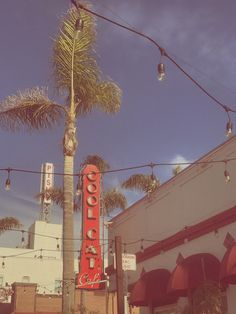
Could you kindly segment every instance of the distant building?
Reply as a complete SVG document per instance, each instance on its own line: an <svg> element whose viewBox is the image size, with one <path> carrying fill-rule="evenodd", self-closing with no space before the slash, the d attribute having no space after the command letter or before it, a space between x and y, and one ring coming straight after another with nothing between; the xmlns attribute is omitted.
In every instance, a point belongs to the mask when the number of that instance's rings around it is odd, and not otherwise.
<svg viewBox="0 0 236 314"><path fill-rule="evenodd" d="M61 238L62 240L62 225L48 223L44 221L36 221L29 229L28 236L25 232L23 236L27 242L27 235L28 237L28 244L26 244L26 248L10 248L0 247L0 255L4 256L0 264L0 287L8 286L15 282L32 283L37 283L37 288L39 293L61 293L62 265L61 251L62 245ZM75 260L75 271L78 272L78 260Z"/></svg>
<svg viewBox="0 0 236 314"><path fill-rule="evenodd" d="M234 136L198 160L198 164L194 164L179 172L177 171L174 177L163 184L151 195L143 198L131 206L113 219L109 234L110 242L120 235L127 253L136 254L137 262L137 271L127 271L129 293L129 301L132 306L140 307L141 313L164 314L191 313L187 311L188 304L197 306L196 295L202 286L206 287L209 282L216 288L214 294L219 292L221 296L221 313L234 314L236 307L236 242L236 160L224 162L229 159L236 158L236 137ZM108 270L111 282L110 289L114 291L115 287L114 283L115 277L112 258L110 258ZM197 295L200 299L205 297ZM201 299L203 303L207 300Z"/></svg>

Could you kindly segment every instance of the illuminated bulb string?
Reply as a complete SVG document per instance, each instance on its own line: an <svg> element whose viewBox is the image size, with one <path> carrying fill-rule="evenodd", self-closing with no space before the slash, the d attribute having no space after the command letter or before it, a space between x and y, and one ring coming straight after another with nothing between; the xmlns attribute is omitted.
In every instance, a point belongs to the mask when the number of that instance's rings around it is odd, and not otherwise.
<svg viewBox="0 0 236 314"><path fill-rule="evenodd" d="M204 93L212 100L222 108L226 113L229 117L229 112L231 112L235 113L236 111L223 103L216 98L216 97L212 95L185 70L168 54L167 53L164 48L161 47L154 39L147 35L138 31L134 28L129 27L117 22L98 13L89 9L84 6L83 5L71 0L72 2L78 10L81 9L97 17L113 24L114 25L124 29L137 35L146 39L156 46L159 50L162 58L162 56L164 56L170 61L189 79ZM163 62L161 61L158 65L158 79L162 81L165 77L165 67Z"/></svg>
<svg viewBox="0 0 236 314"><path fill-rule="evenodd" d="M224 173L225 181L226 183L230 182L230 176L229 172L227 168L227 162L225 162L225 168Z"/></svg>
<svg viewBox="0 0 236 314"><path fill-rule="evenodd" d="M11 184L10 177L10 173L11 169L9 167L7 170L7 175L8 173L7 178L5 184L5 190L8 191L10 190Z"/></svg>
<svg viewBox="0 0 236 314"><path fill-rule="evenodd" d="M232 158L231 158L219 160L203 161L187 162L174 162L176 163L170 162L163 162L149 163L141 165L137 165L129 167L126 167L108 170L104 171L99 171L95 173L97 174L105 174L114 173L133 170L151 167L164 166L170 166L187 165L185 166L200 165L210 164L223 163L228 162L236 160L236 157ZM0 168L0 171L5 171L16 172L32 174L49 174L49 173L45 172L32 170L13 168ZM66 176L83 177L83 174L77 173L71 174L59 172L52 172L54 173L50 173L51 175Z"/></svg>

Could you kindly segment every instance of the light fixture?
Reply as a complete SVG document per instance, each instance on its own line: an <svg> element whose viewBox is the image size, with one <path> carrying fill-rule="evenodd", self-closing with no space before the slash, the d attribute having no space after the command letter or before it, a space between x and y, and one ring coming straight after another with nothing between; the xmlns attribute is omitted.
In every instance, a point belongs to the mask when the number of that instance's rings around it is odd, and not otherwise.
<svg viewBox="0 0 236 314"><path fill-rule="evenodd" d="M155 175L153 171L153 169L155 165L151 163L150 165L151 169L151 173L150 177L151 179L150 186L148 188L148 193L150 193L154 192L157 188L159 184L158 180Z"/></svg>
<svg viewBox="0 0 236 314"><path fill-rule="evenodd" d="M159 81L163 81L164 80L166 76L165 67L164 62L163 64L162 59L165 54L165 52L163 48L160 48L161 58L160 56L160 61L157 67L158 73L158 79Z"/></svg>
<svg viewBox="0 0 236 314"><path fill-rule="evenodd" d="M228 138L231 134L232 135L233 124L231 120L230 121L230 117L226 125L226 135Z"/></svg>
<svg viewBox="0 0 236 314"><path fill-rule="evenodd" d="M109 254L112 255L113 255L113 240L109 246Z"/></svg>
<svg viewBox="0 0 236 314"><path fill-rule="evenodd" d="M166 75L165 70L165 65L163 63L159 63L158 66L158 79L159 81L163 81L164 80Z"/></svg>
<svg viewBox="0 0 236 314"><path fill-rule="evenodd" d="M10 173L11 169L9 167L7 170L8 174L5 184L5 190L8 191L10 190L11 184L10 177Z"/></svg>
<svg viewBox="0 0 236 314"><path fill-rule="evenodd" d="M143 241L145 240L141 239L141 243L140 250L143 254L144 250Z"/></svg>
<svg viewBox="0 0 236 314"><path fill-rule="evenodd" d="M79 39L79 36L82 31L84 27L84 22L81 18L80 16L76 19L75 26L75 38L76 40Z"/></svg>
<svg viewBox="0 0 236 314"><path fill-rule="evenodd" d="M59 242L59 238L56 238L57 242L57 250L61 249L60 248Z"/></svg>
<svg viewBox="0 0 236 314"><path fill-rule="evenodd" d="M225 162L225 168L224 172L225 180L226 183L230 182L230 176L229 172L227 168L227 162Z"/></svg>
<svg viewBox="0 0 236 314"><path fill-rule="evenodd" d="M24 231L24 230L20 231L22 232L21 245L23 248L25 244Z"/></svg>
<svg viewBox="0 0 236 314"><path fill-rule="evenodd" d="M5 257L3 257L2 266L3 270L5 267Z"/></svg>
<svg viewBox="0 0 236 314"><path fill-rule="evenodd" d="M126 248L126 243L124 243L124 254L126 254L127 253Z"/></svg>
<svg viewBox="0 0 236 314"><path fill-rule="evenodd" d="M76 187L76 192L75 192L77 196L80 196L82 192L81 181L80 183L80 178L78 178L78 181Z"/></svg>

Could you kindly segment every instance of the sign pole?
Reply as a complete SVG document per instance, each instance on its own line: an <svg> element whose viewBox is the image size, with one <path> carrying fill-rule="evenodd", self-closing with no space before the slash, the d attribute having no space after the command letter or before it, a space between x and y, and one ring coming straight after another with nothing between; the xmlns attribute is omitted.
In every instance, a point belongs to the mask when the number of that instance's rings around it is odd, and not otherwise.
<svg viewBox="0 0 236 314"><path fill-rule="evenodd" d="M124 297L123 278L122 259L122 245L121 236L116 236L115 239L115 244L116 264L116 280L117 300L117 313L120 314L124 314Z"/></svg>

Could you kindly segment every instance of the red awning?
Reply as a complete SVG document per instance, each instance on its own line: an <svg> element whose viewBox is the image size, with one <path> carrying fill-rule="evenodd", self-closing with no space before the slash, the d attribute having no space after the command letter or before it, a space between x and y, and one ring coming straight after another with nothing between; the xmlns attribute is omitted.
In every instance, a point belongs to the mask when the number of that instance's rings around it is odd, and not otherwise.
<svg viewBox="0 0 236 314"><path fill-rule="evenodd" d="M222 283L229 284L236 284L236 242L234 245L228 248L222 260L220 270L220 280Z"/></svg>
<svg viewBox="0 0 236 314"><path fill-rule="evenodd" d="M134 286L133 290L132 288L129 304L136 306L159 306L176 302L176 298L171 297L167 295L167 290L166 292L168 282L170 277L170 272L165 269L158 269L148 272L144 273Z"/></svg>
<svg viewBox="0 0 236 314"><path fill-rule="evenodd" d="M216 257L210 254L206 253L201 253L193 255L186 258L178 265L176 267L172 273L168 285L167 292L171 295L177 296L178 297L183 296L187 296L189 292L190 292L196 288L202 283L207 280L218 282L219 278L220 263Z"/></svg>

